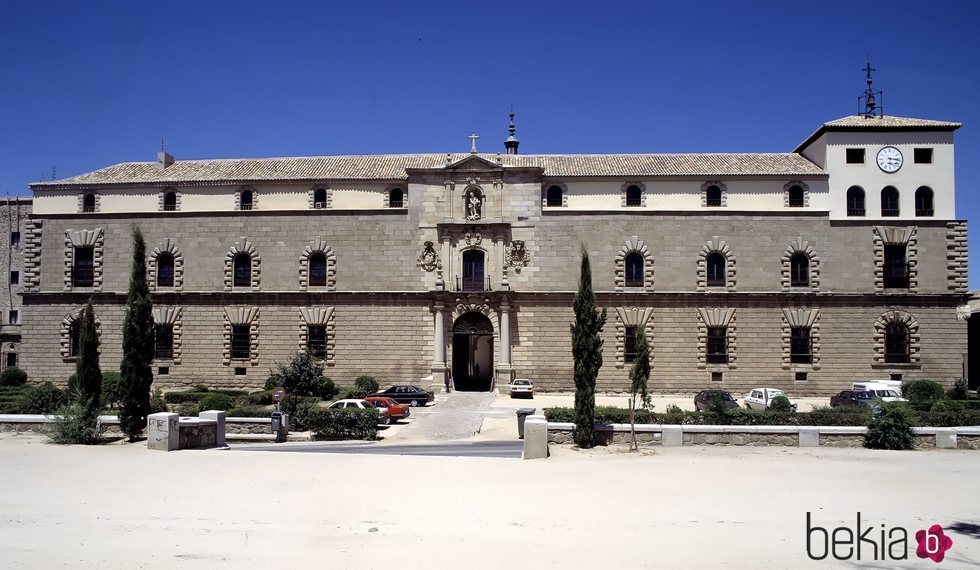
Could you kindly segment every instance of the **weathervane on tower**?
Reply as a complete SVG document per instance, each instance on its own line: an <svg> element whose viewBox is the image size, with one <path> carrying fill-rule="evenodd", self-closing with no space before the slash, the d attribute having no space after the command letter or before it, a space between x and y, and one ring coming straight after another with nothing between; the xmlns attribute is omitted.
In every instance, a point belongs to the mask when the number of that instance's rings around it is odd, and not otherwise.
<svg viewBox="0 0 980 570"><path fill-rule="evenodd" d="M859 98L859 114L866 118L883 117L882 95L882 91L873 89L872 84L873 82L871 73L877 69L871 67L869 56L866 67L861 70L866 72L867 87L864 93Z"/></svg>

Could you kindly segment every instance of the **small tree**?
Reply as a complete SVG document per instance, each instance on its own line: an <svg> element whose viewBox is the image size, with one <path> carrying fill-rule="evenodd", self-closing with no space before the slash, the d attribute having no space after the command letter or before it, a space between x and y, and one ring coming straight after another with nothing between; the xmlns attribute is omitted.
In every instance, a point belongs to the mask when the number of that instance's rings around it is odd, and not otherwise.
<svg viewBox="0 0 980 570"><path fill-rule="evenodd" d="M126 313L123 325L123 357L120 369L121 373L120 424L123 431L131 441L135 441L141 434L147 423L147 416L150 412L150 400L153 377L151 367L154 354L154 322L152 312L152 303L146 278L145 251L145 243L139 227L134 227L132 232L133 244L133 255Z"/></svg>
<svg viewBox="0 0 980 570"><path fill-rule="evenodd" d="M337 393L332 381L324 377L322 362L308 353L302 352L294 355L287 364L276 363L276 369L271 371L269 379L272 386L282 386L286 393L282 403L283 411L291 415L309 398L329 398Z"/></svg>
<svg viewBox="0 0 980 570"><path fill-rule="evenodd" d="M99 344L93 308L90 300L83 309L79 340L79 351L76 363L76 372L78 388L78 401L83 409L82 420L94 430L96 425L100 408L102 375L100 369L98 348Z"/></svg>
<svg viewBox="0 0 980 570"><path fill-rule="evenodd" d="M575 427L573 435L574 442L581 448L592 448L595 443L595 429L594 425L595 407L595 383L602 364L602 340L599 335L606 320L606 310L597 311L595 297L592 286L590 260L584 245L581 250L582 257L580 278L577 292L574 299L575 322L571 325L572 349L574 364L575 400Z"/></svg>
<svg viewBox="0 0 980 570"><path fill-rule="evenodd" d="M910 421L902 407L894 404L883 404L874 414L868 425L868 429L864 441L864 446L873 449L900 450L908 450L913 448L914 439Z"/></svg>
<svg viewBox="0 0 980 570"><path fill-rule="evenodd" d="M631 387L631 396L629 400L630 410L631 438L630 451L638 451L635 429L635 414L638 400L641 407L646 408L650 406L650 397L648 393L648 383L650 374L649 349L643 326L638 326L636 332L636 339L637 353L630 373Z"/></svg>

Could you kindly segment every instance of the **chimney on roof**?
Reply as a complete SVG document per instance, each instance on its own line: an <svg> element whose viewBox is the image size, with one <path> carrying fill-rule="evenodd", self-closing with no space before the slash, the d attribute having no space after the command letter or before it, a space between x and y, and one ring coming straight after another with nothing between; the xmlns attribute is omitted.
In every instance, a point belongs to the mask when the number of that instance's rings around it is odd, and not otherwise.
<svg viewBox="0 0 980 570"><path fill-rule="evenodd" d="M157 168L161 170L173 164L174 162L174 157L165 151L162 150L157 153Z"/></svg>

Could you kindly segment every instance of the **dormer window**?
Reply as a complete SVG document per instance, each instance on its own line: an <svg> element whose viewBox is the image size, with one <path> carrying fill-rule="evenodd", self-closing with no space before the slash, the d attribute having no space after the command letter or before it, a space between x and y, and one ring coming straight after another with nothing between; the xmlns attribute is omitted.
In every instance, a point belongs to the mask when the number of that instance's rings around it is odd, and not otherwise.
<svg viewBox="0 0 980 570"><path fill-rule="evenodd" d="M626 207L637 207L641 206L642 200L642 193L640 188L635 185L630 185L626 190Z"/></svg>
<svg viewBox="0 0 980 570"><path fill-rule="evenodd" d="M242 190L240 196L240 210L249 210L253 209L253 192L250 190Z"/></svg>
<svg viewBox="0 0 980 570"><path fill-rule="evenodd" d="M96 206L95 194L90 192L91 193L86 193L83 198L82 212L88 213L95 212Z"/></svg>
<svg viewBox="0 0 980 570"><path fill-rule="evenodd" d="M712 185L705 190L706 195L705 197L707 207L721 207L722 203L722 194L721 190L718 186Z"/></svg>
<svg viewBox="0 0 980 570"><path fill-rule="evenodd" d="M319 188L314 191L314 203L313 205L315 209L322 209L326 208L326 198L327 196L326 189L322 188Z"/></svg>
<svg viewBox="0 0 980 570"><path fill-rule="evenodd" d="M800 208L804 207L805 203L804 195L804 191L802 187L798 185L794 185L789 188L788 193L788 203L789 207Z"/></svg>
<svg viewBox="0 0 980 570"><path fill-rule="evenodd" d="M177 193L174 191L167 191L164 195L163 207L164 211L175 211L177 208Z"/></svg>

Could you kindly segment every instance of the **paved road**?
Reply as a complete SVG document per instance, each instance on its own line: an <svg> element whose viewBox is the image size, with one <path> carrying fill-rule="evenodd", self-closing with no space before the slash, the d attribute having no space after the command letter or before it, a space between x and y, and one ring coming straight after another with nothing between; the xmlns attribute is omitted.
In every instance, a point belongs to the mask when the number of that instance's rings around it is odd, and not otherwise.
<svg viewBox="0 0 980 570"><path fill-rule="evenodd" d="M266 445L235 445L230 448L234 451L266 451L304 453L320 453L427 456L460 457L522 458L523 440L506 441L451 442L428 444L400 445L313 443L305 443Z"/></svg>
<svg viewBox="0 0 980 570"><path fill-rule="evenodd" d="M439 394L434 405L412 409L412 422L397 434L399 438L437 441L458 440L472 437L480 432L484 418L496 396L488 392L454 392L450 394Z"/></svg>

